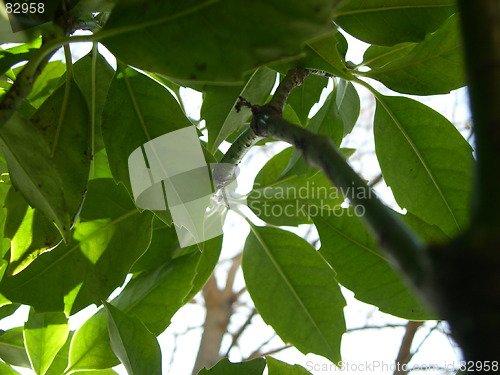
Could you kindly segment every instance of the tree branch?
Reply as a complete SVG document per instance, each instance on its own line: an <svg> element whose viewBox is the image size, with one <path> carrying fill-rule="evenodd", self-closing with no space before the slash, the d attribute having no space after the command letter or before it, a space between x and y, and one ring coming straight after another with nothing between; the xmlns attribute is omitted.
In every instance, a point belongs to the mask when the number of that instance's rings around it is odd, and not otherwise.
<svg viewBox="0 0 500 375"><path fill-rule="evenodd" d="M409 371L407 370L407 366L412 356L411 350L411 346L413 342L416 333L418 329L423 323L422 321L409 321L406 326L405 333L402 339L398 354L395 361L395 369L392 375L407 375Z"/></svg>
<svg viewBox="0 0 500 375"><path fill-rule="evenodd" d="M467 0L458 0L459 7L467 73L470 102L474 126L477 164L476 183L473 206L473 215L471 222L478 226L486 225L491 228L498 228L500 224L500 198L498 194L498 187L500 183L500 129L500 12L498 1L490 0L471 1ZM494 230L495 236L498 231Z"/></svg>
<svg viewBox="0 0 500 375"><path fill-rule="evenodd" d="M312 166L321 170L340 191L355 205L363 208L364 214L362 218L373 231L381 247L395 263L410 282L419 290L424 278L427 267L427 258L423 251L425 247L418 237L387 208L378 198L374 192L365 182L350 166L328 136L316 134L306 129L282 119L282 111L285 101L292 90L304 80L311 72L304 69L292 69L282 81L270 102L263 106L253 105L242 98L236 107L247 106L251 108L253 116L250 126L232 145L226 155L222 160L228 163L234 160L240 161L250 146L248 140L269 137L289 143L302 152L307 162ZM222 173L218 176L224 181L232 176Z"/></svg>
<svg viewBox="0 0 500 375"><path fill-rule="evenodd" d="M417 287L421 285L427 267L423 244L418 237L407 228L379 199L374 192L356 172L352 169L329 137L313 133L306 129L285 120L275 113L274 109L266 106L253 108L253 118L251 126L256 135L277 139L289 143L302 152L307 162L312 166L321 170L340 191L356 206L361 206L364 211L363 219L373 231L381 247L396 264L411 282Z"/></svg>

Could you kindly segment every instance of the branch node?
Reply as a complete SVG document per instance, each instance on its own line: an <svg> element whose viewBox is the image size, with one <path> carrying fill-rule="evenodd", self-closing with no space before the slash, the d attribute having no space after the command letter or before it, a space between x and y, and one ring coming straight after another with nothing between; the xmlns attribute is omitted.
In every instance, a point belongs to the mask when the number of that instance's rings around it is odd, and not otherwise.
<svg viewBox="0 0 500 375"><path fill-rule="evenodd" d="M235 106L236 112L240 112L242 107L246 107L252 109L253 109L254 106L247 100L241 96L239 96L238 99L238 101Z"/></svg>

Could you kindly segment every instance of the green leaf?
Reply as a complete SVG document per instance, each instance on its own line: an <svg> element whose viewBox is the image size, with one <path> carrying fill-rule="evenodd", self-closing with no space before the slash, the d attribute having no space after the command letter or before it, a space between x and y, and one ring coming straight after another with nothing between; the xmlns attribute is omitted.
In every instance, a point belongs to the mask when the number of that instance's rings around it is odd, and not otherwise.
<svg viewBox="0 0 500 375"><path fill-rule="evenodd" d="M61 78L64 74L66 70L66 65L57 59L56 61L47 62L47 64L36 80L31 91L27 97L31 105L35 108L39 108L47 98L51 96L55 90L59 88L64 82Z"/></svg>
<svg viewBox="0 0 500 375"><path fill-rule="evenodd" d="M69 240L69 231L77 217L87 188L90 161L89 148L89 131L87 119L87 109L80 91L72 81L68 85L62 86L48 98L29 121L16 114L0 131L0 145L7 161L12 182L19 190L32 207L40 210L55 223L65 240Z"/></svg>
<svg viewBox="0 0 500 375"><path fill-rule="evenodd" d="M66 341L69 331L68 321L64 313L36 313L31 309L29 317L24 327L24 337L26 349L30 359L31 366L37 375L44 375L47 371L55 357Z"/></svg>
<svg viewBox="0 0 500 375"><path fill-rule="evenodd" d="M75 80L83 94L87 102L90 113L91 121L93 118L95 131L97 138L101 135L100 128L103 109L105 104L108 91L115 72L104 57L100 53L96 51L96 56L93 55L93 50L91 52L77 61L73 66Z"/></svg>
<svg viewBox="0 0 500 375"><path fill-rule="evenodd" d="M192 287L188 294L184 297L184 304L189 303L203 287L213 272L218 262L221 253L222 245L222 236L221 236L204 243L201 255L196 268L196 273L194 278L192 281Z"/></svg>
<svg viewBox="0 0 500 375"><path fill-rule="evenodd" d="M97 304L106 299L113 290L122 284L133 263L144 253L150 243L152 214L138 211L123 187L118 186L109 178L90 181L88 195L81 214L81 221L76 225L72 240L66 245L62 244L52 251L42 254L24 270L15 276L5 277L0 285L0 292L14 301L31 305L39 312L54 311L63 311L74 313L93 303Z"/></svg>
<svg viewBox="0 0 500 375"><path fill-rule="evenodd" d="M320 208L331 209L341 204L344 200L342 195L321 172L310 177L299 175L293 175L279 179L275 172L282 170L293 149L288 148L270 160L260 172L256 178L253 189L247 199L248 205L257 216L263 220L274 225L296 225L312 222L311 215L315 216Z"/></svg>
<svg viewBox="0 0 500 375"><path fill-rule="evenodd" d="M183 112L175 98L160 84L144 75L130 68L126 68L117 73L111 84L103 113L102 128L102 133L112 173L115 180L124 184L132 195L128 164L128 158L133 151L147 142L166 133L192 125ZM165 219L169 225L172 221L169 214L169 220Z"/></svg>
<svg viewBox="0 0 500 375"><path fill-rule="evenodd" d="M1 362L0 363L0 370L3 375L19 375L19 373L6 364Z"/></svg>
<svg viewBox="0 0 500 375"><path fill-rule="evenodd" d="M209 369L204 368L199 371L198 375L212 374L215 375L261 375L265 369L266 363L265 358L256 358L252 360L236 363L232 363L226 358L222 358L216 365Z"/></svg>
<svg viewBox="0 0 500 375"><path fill-rule="evenodd" d="M436 30L449 16L455 12L455 2L451 0L394 0L390 2L383 0L344 0L337 8L335 14L335 22L351 35L370 44L384 45L388 46L404 42L418 42L424 39L425 35Z"/></svg>
<svg viewBox="0 0 500 375"><path fill-rule="evenodd" d="M186 249L190 252L150 272L146 272L131 280L112 304L124 312L141 320L153 334L158 335L168 327L170 320L177 310L187 302L187 296L193 293L195 288L202 289L197 281L198 271L204 268L201 263L205 255L213 257L221 251L221 236L204 242L204 250L201 254L196 245ZM84 323L84 324L76 333L72 342L68 369L73 370L104 369L117 365L118 361L111 348L109 340L106 315L101 310Z"/></svg>
<svg viewBox="0 0 500 375"><path fill-rule="evenodd" d="M385 181L391 188L395 198L399 205L428 223L439 227L445 234L452 236L467 229L471 189L473 157L471 147L454 126L443 116L421 103L407 98L377 95L377 104L374 122L374 132L376 152Z"/></svg>
<svg viewBox="0 0 500 375"><path fill-rule="evenodd" d="M343 310L345 302L335 278L335 273L314 248L304 240L293 233L270 227L252 227L251 233L247 239L243 252L242 267L247 287L258 311L266 323L271 325L284 342L290 343L303 353L314 353L323 356L336 363L341 360L340 353L340 345L342 334L346 331Z"/></svg>
<svg viewBox="0 0 500 375"><path fill-rule="evenodd" d="M38 210L31 208L21 195L21 194L11 187L4 204L7 211L7 217L4 231L4 235L12 240L11 245L9 269L9 274L15 275L25 268L41 254L51 249L59 244L62 239L60 233L51 221Z"/></svg>
<svg viewBox="0 0 500 375"><path fill-rule="evenodd" d="M418 217L410 213L405 214L407 215L400 215L400 217L422 240L426 243L432 244L439 243L445 243L451 240L449 236L445 235L441 229L434 225L430 225Z"/></svg>
<svg viewBox="0 0 500 375"><path fill-rule="evenodd" d="M345 61L345 57L347 50L347 40L336 28L324 35L307 42L303 49L302 57L288 61L271 64L271 66L282 74L286 74L289 69L296 68L303 68L323 71L346 79L354 79L350 71L346 66Z"/></svg>
<svg viewBox="0 0 500 375"><path fill-rule="evenodd" d="M433 319L432 315L427 311L420 301L418 301L393 268L391 264L379 250L376 241L358 217L362 212L357 210L340 208L334 211L324 211L313 219L319 233L321 244L320 253L329 264L336 270L338 282L353 292L358 300L377 306L381 311L410 320L416 320Z"/></svg>
<svg viewBox="0 0 500 375"><path fill-rule="evenodd" d="M7 211L5 207L5 203L6 197L11 187L10 179L8 173L6 173L6 166L4 158L0 154L0 233L3 233L4 231L7 215ZM11 244L9 239L4 236L0 236L0 258L3 259L5 255L10 249Z"/></svg>
<svg viewBox="0 0 500 375"><path fill-rule="evenodd" d="M60 375L64 373L64 371L68 364L69 350L71 341L75 331L70 331L67 338L65 343L60 349L54 358L52 362L45 375Z"/></svg>
<svg viewBox="0 0 500 375"><path fill-rule="evenodd" d="M358 119L360 112L360 100L357 91L352 83L343 79L337 80L336 101L338 112L344 124L344 131L343 136L345 136L351 132Z"/></svg>
<svg viewBox="0 0 500 375"><path fill-rule="evenodd" d="M31 366L24 344L24 340L23 335L24 327L17 327L8 330L0 334L0 358L4 361L12 365L17 366L28 368L32 367Z"/></svg>
<svg viewBox="0 0 500 375"><path fill-rule="evenodd" d="M350 82L340 79L333 91L327 98L320 109L310 121L306 128L315 133L329 136L338 147L342 141L343 137L351 131L359 115L360 106L358 93ZM306 161L300 151L294 150L287 166L281 175L281 178L297 175L312 176L318 173L317 169L310 166Z"/></svg>
<svg viewBox="0 0 500 375"><path fill-rule="evenodd" d="M22 61L25 61L30 59L36 48L40 46L41 38L37 43L33 44L26 43L13 47L6 49L0 49L0 75L4 74L14 65Z"/></svg>
<svg viewBox="0 0 500 375"><path fill-rule="evenodd" d="M407 94L424 95L446 94L465 85L465 77L462 59L461 37L458 22L458 16L454 15L449 19L434 33L427 36L424 41L417 44L405 44L392 47L371 46L365 53L364 59L371 70L364 74L368 77L378 80L392 90Z"/></svg>
<svg viewBox="0 0 500 375"><path fill-rule="evenodd" d="M287 363L278 360L270 356L266 356L267 365L268 369L268 374L271 375L310 375L312 374L301 366L296 364L295 365L291 365Z"/></svg>
<svg viewBox="0 0 500 375"><path fill-rule="evenodd" d="M15 313L20 306L20 304L12 303L7 303L9 304L2 305L0 308L0 320L12 315L13 314Z"/></svg>
<svg viewBox="0 0 500 375"><path fill-rule="evenodd" d="M201 118L205 119L208 132L208 147L210 152L214 153L222 142L230 135L234 132L240 130L251 115L250 108L242 108L238 113L234 107L238 101L239 95L252 103L263 105L275 83L276 77L276 72L266 67L263 67L256 70L249 78L244 85L234 86L209 86L204 89L204 98L201 110Z"/></svg>
<svg viewBox="0 0 500 375"><path fill-rule="evenodd" d="M179 79L206 81L236 81L241 79L243 73L266 63L298 54L304 42L327 31L331 19L334 2L329 0L291 1L286 2L286 12L282 11L282 2L276 0L247 2L243 0L227 1L194 0L187 2L149 2L137 0L118 3L100 35L100 40L119 60L142 69L159 73Z"/></svg>
<svg viewBox="0 0 500 375"><path fill-rule="evenodd" d="M120 362L116 357L110 345L108 330L107 319L105 312L101 309L84 323L76 332L72 339L69 351L69 361L65 373L81 370L85 371L99 369L106 369L118 365Z"/></svg>
<svg viewBox="0 0 500 375"><path fill-rule="evenodd" d="M352 74L346 66L345 63L345 57L347 50L347 42L344 36L336 29L334 31L320 38L317 38L307 43L306 54L304 64L306 68L319 69L345 79L352 79Z"/></svg>
<svg viewBox="0 0 500 375"><path fill-rule="evenodd" d="M138 318L129 316L112 305L105 302L104 306L107 312L109 334L113 350L122 363L125 367L129 375L140 375L144 374L153 375L161 375L162 371L161 364L161 352L160 347L156 338L145 326Z"/></svg>
<svg viewBox="0 0 500 375"><path fill-rule="evenodd" d="M287 103L292 107L299 118L301 124L306 125L309 115L312 106L319 101L321 93L328 83L328 78L315 75L310 75L304 80L303 84L297 87L292 91L287 100Z"/></svg>
<svg viewBox="0 0 500 375"><path fill-rule="evenodd" d="M153 231L151 243L147 250L137 261L133 266L131 270L132 273L146 272L151 271L168 262L171 261L175 254L180 251L180 247L176 231L174 226L169 227L162 221L156 217L153 220Z"/></svg>

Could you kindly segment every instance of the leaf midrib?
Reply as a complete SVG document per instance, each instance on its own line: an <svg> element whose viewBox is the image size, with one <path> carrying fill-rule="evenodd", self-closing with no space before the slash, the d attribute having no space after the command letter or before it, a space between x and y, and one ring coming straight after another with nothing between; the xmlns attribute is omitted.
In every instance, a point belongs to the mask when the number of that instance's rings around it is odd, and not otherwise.
<svg viewBox="0 0 500 375"><path fill-rule="evenodd" d="M377 100L382 106L403 136L408 143L420 162L430 179L446 207L452 217L455 224L460 232L462 231L457 219L442 190L429 167L422 156L419 150L414 143L402 125L391 110L381 95L376 95Z"/></svg>
<svg viewBox="0 0 500 375"><path fill-rule="evenodd" d="M438 4L434 5L430 4L422 5L404 5L392 6L372 8L357 9L348 11L344 11L336 12L335 16L338 17L342 16L346 16L355 14L370 13L390 11L408 9L414 9L435 8L439 8L452 7L454 3L450 2L449 4Z"/></svg>
<svg viewBox="0 0 500 375"><path fill-rule="evenodd" d="M379 68L375 68L364 74L368 76L371 74L378 74L390 72L396 70L402 70L411 67L415 65L420 65L426 62L440 57L443 58L442 56L451 53L455 50L459 49L461 47L457 44L452 47L448 49L443 50L439 50L439 53L425 58L417 59L412 59L412 53L416 50L413 49L406 55L399 58L386 63L383 67ZM405 62L405 60L409 60L404 64L398 66L397 63L402 61ZM396 65L396 67L393 66Z"/></svg>
<svg viewBox="0 0 500 375"><path fill-rule="evenodd" d="M270 250L261 236L257 232L254 226L250 225L252 232L264 250L264 251L277 271L278 273L285 282L291 292L308 318L310 320L324 342L332 353L335 353L335 351L330 344L324 335L322 330L318 326L315 320L310 313L302 301L300 297L293 286L290 281L280 268L278 263L272 254Z"/></svg>
<svg viewBox="0 0 500 375"><path fill-rule="evenodd" d="M353 244L364 250L365 250L373 255L378 257L384 261L388 263L389 263L388 259L387 259L381 254L365 245L354 239L350 236L345 233L332 225L321 216L319 216L319 219L323 221L324 224L341 236L352 243Z"/></svg>
<svg viewBox="0 0 500 375"><path fill-rule="evenodd" d="M38 184L32 180L31 175L25 168L23 164L20 160L17 154L13 150L3 136L0 132L0 138L4 146L7 148L17 164L27 178L26 179L29 183L33 189L35 191L43 198L43 202L48 206L50 212L57 221L62 225L62 220L60 219L47 196L43 193L47 190L45 188L42 193L42 191L38 188ZM64 228L60 228L61 230Z"/></svg>

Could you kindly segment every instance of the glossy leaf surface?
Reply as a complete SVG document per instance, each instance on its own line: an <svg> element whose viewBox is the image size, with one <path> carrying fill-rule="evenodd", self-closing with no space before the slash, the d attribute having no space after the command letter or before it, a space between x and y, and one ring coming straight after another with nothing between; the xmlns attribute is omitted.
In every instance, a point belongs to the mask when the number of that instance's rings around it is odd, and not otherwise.
<svg viewBox="0 0 500 375"><path fill-rule="evenodd" d="M69 329L67 317L62 313L35 313L32 309L29 318L24 327L24 337L26 349L30 359L31 366L37 375L45 375L56 355L64 344L68 336Z"/></svg>
<svg viewBox="0 0 500 375"><path fill-rule="evenodd" d="M155 336L150 332L138 318L129 316L112 305L105 302L104 306L107 312L109 333L112 346L115 353L125 367L129 375L139 375L144 374L157 375L161 375L161 350Z"/></svg>
<svg viewBox="0 0 500 375"><path fill-rule="evenodd" d="M414 296L394 269L390 262L379 250L375 240L357 215L363 213L358 210L340 208L334 211L328 211L314 218L314 222L319 233L321 242L320 253L336 272L339 283L355 293L355 297L359 300L377 306L381 311L407 319L429 319L433 317Z"/></svg>
<svg viewBox="0 0 500 375"><path fill-rule="evenodd" d="M394 0L390 2L383 0L345 0L336 8L335 20L343 29L353 36L368 43L388 46L404 42L417 42L423 40L427 33L435 31L449 16L455 12L455 2L451 0Z"/></svg>
<svg viewBox="0 0 500 375"><path fill-rule="evenodd" d="M378 96L377 106L374 123L374 131L377 156L386 182L390 186L398 204L430 224L437 225L447 236L456 234L467 229L472 179L472 148L454 126L446 118L423 104L407 98Z"/></svg>
<svg viewBox="0 0 500 375"><path fill-rule="evenodd" d="M328 0L298 1L288 1L286 5L287 12L280 11L283 4L278 1L218 1L194 0L187 2L147 2L138 0L118 3L101 35L101 42L121 60L139 68L173 77L187 80L210 81L241 81L242 73L265 63L298 54L304 42L327 31L333 8L334 2ZM273 29L273 38L268 34ZM160 45L170 47L158 49ZM176 42L183 39L183 43Z"/></svg>
<svg viewBox="0 0 500 375"><path fill-rule="evenodd" d="M271 325L284 342L292 343L300 352L320 354L333 362L340 362L340 341L345 329L343 310L345 302L335 278L335 273L311 245L296 235L280 229L267 227L252 227L252 231L247 239L243 253L242 266L248 290L257 309L265 322ZM293 330L288 329L293 326Z"/></svg>
<svg viewBox="0 0 500 375"><path fill-rule="evenodd" d="M66 241L69 239L69 231L77 217L86 191L90 164L89 145L89 131L87 109L85 101L75 83L70 81L69 85L62 86L47 99L31 119L27 120L19 115L15 116L0 130L1 146L7 161L12 181L32 207L39 209L56 224Z"/></svg>
<svg viewBox="0 0 500 375"><path fill-rule="evenodd" d="M378 80L391 89L398 92L417 95L428 95L445 94L464 85L465 81L462 59L461 38L458 25L458 16L455 15L448 20L434 33L428 36L420 43L407 43L390 47L371 46L365 53L364 59L371 69L365 76Z"/></svg>

